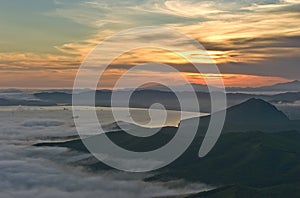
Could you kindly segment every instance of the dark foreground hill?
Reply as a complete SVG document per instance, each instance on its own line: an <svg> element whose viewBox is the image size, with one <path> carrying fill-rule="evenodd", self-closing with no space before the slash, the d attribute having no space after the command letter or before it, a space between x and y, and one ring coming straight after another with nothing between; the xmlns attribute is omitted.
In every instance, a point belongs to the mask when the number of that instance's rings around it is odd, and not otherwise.
<svg viewBox="0 0 300 198"><path fill-rule="evenodd" d="M179 179L194 182L202 182L218 186L234 185L231 188L203 195L192 196L195 197L235 197L242 198L249 194L253 197L265 197L263 196L270 197L274 194L288 194L288 197L298 197L299 193L298 185L300 182L300 133L295 131L289 132L272 133L254 132L229 133L222 135L213 149L208 155L203 158L198 158L198 151L201 143L201 139L196 139L188 150L178 159L167 167L157 172L151 177L145 180L149 182L156 181L167 181ZM65 147L83 152L88 152L80 140L58 143L43 143L35 146L54 146ZM89 163L86 167L92 171L105 170L110 168L96 160L92 163ZM142 147L142 144L135 144L128 139L122 142L127 144L127 148L134 148L138 151L138 147ZM144 144L143 149L147 148L151 148L150 144ZM118 133L111 133L117 136Z"/></svg>
<svg viewBox="0 0 300 198"><path fill-rule="evenodd" d="M202 182L213 185L223 187L214 191L189 196L192 197L222 197L226 198L263 197L299 197L300 169L300 133L296 130L283 130L280 132L249 130L240 126L247 127L256 126L256 121L260 123L256 127L261 127L264 122L259 120L264 119L266 125L279 123L289 129L289 123L294 123L283 114L271 105L260 100L252 99L242 104L228 109L229 118L239 119L242 124L234 129L245 129L238 132L232 132L226 131L222 134L217 143L209 154L202 158L197 157L203 138L202 134L198 134L190 146L183 155L170 165L156 172L150 177L144 180L149 182L154 181L168 181L178 179L182 179L193 182ZM127 149L135 151L149 151L160 147L168 142L174 135L176 131L176 127L165 127L158 133L150 137L144 138L133 137L123 131L113 132L91 137L89 140L97 142L97 138L101 138L106 135L117 144ZM57 143L39 143L34 146L49 146L64 147L82 152L88 152L80 139ZM110 168L91 157L86 167L92 171L105 170ZM229 122L228 127L232 124L235 122ZM247 125L250 121L251 125Z"/></svg>
<svg viewBox="0 0 300 198"><path fill-rule="evenodd" d="M281 185L270 187L260 188L246 187L248 186L232 185L223 187L213 190L207 192L203 192L195 194L177 196L161 197L158 198L275 198L296 197L300 197L300 184L287 184L285 185Z"/></svg>
<svg viewBox="0 0 300 198"><path fill-rule="evenodd" d="M252 98L240 104L234 106L227 109L226 118L222 133L235 132L257 131L270 132L277 132L291 130L296 130L300 129L300 121L296 120L290 120L284 113L280 111L273 105L261 99ZM211 118L210 114L209 116L201 117L200 122L198 134L203 134L206 130ZM198 118L191 118L193 119L184 120L180 123L187 125L190 123L194 123L193 120Z"/></svg>
<svg viewBox="0 0 300 198"><path fill-rule="evenodd" d="M205 158L198 158L198 152L202 139L196 139L190 147L180 158L154 177L148 179L150 180L168 180L181 178L192 181L200 181L212 184L239 184L259 187L271 185L275 185L293 182L300 182L300 133L295 131L290 132L270 133L256 132L230 133L222 135L212 151ZM88 152L80 140L75 140L59 143L39 143L34 146L52 146L65 147L83 152ZM149 143L143 142L135 143L129 138L123 140L119 140L118 144L125 144L128 149L133 150L141 150L143 151L150 150L154 142L150 141ZM96 170L102 168L102 164L99 162L92 164L89 168ZM113 138L126 136L122 133L115 132L109 135ZM156 141L162 144L168 139L161 135L162 139ZM101 139L101 136L96 137Z"/></svg>

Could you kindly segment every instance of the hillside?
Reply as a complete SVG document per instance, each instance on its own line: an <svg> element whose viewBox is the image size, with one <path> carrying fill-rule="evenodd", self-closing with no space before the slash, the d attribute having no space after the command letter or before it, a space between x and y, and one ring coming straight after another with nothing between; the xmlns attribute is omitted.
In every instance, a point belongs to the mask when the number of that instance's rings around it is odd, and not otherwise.
<svg viewBox="0 0 300 198"><path fill-rule="evenodd" d="M276 132L284 131L289 130L296 130L300 129L300 121L289 120L289 119L284 113L280 111L273 105L263 100L259 99L252 98L240 104L234 106L227 109L226 118L224 126L222 133L233 132L253 131ZM200 123L198 135L204 135L204 131L205 132L210 121L211 115L199 118L194 118L181 121L181 123L186 125L188 130L189 123L193 123L193 119L200 119Z"/></svg>
<svg viewBox="0 0 300 198"><path fill-rule="evenodd" d="M271 197L281 197L286 193L293 198L299 196L299 188L297 187L300 182L300 133L296 130L288 130L295 121L291 121L280 111L268 103L259 99L252 99L228 109L228 116L226 122L226 130L224 130L217 143L207 156L199 159L198 154L203 138L202 132L199 128L198 134L188 149L177 160L166 167L155 172L144 181L150 182L167 181L181 179L192 182L199 182L222 187L222 188L209 192L189 196L192 198L202 197L217 198L222 197L226 198ZM130 135L123 131L112 132L87 138L87 141L98 142L105 134L118 145L126 149L138 152L150 151L156 149L169 142L173 137L176 131L176 127L165 127L158 133L152 136L146 138L136 137ZM34 146L41 146L64 147L81 152L88 152L80 139L70 141L60 142L39 143ZM84 166L91 171L95 172L106 170L111 168L96 160L91 156L89 159L79 161L72 165L79 166ZM261 132L257 129L268 129L267 132ZM287 128L279 132L282 129L277 127ZM273 127L274 131L270 131Z"/></svg>

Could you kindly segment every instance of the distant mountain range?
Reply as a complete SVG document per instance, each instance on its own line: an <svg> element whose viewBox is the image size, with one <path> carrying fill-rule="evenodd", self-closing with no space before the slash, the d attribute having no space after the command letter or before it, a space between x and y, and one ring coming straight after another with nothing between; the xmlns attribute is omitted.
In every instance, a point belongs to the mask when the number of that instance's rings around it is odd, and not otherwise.
<svg viewBox="0 0 300 198"><path fill-rule="evenodd" d="M226 87L226 91L229 92L284 92L300 92L300 81L298 80L288 82L275 84L274 85L257 87ZM136 89L136 91L140 91L149 90L153 91L172 92L172 90L174 90L180 92L185 92L190 90L189 87L192 86L196 92L208 92L208 86L204 84L179 85L176 85L168 87L161 85L157 85L153 84L155 85L150 85L146 86ZM6 94L27 92L29 91L35 93L66 93L70 94L73 92L72 89L63 89L41 90L29 90L9 89L0 89L0 95L1 93ZM81 89L83 90L78 90L74 92L76 93L84 93L92 91L93 90L87 89ZM127 88L125 89L120 89L116 91L130 91L133 89ZM101 89L97 91L104 92L109 92L112 90ZM211 86L214 90L218 90L218 87L209 85L210 88Z"/></svg>
<svg viewBox="0 0 300 198"><path fill-rule="evenodd" d="M296 80L294 81L283 83L281 83L269 86L265 86L254 88L228 88L227 91L233 91L237 92L241 91L252 92L299 92L300 90L300 81Z"/></svg>
<svg viewBox="0 0 300 198"><path fill-rule="evenodd" d="M226 90L228 92L299 92L300 90L300 81L297 80L289 82L274 84L274 85L258 87L227 87ZM171 91L169 90L171 89L161 85L151 85L153 86L148 86L143 88L137 89L140 90L146 90L167 91ZM208 92L208 87L207 85L199 84L192 84L192 86L196 92ZM176 86L174 86L170 87L174 90L179 91L185 91L189 90L187 85L180 85ZM209 86L214 88L215 90L219 88L212 86Z"/></svg>
<svg viewBox="0 0 300 198"><path fill-rule="evenodd" d="M227 88L227 103L229 107L233 106L252 98L259 98L275 105L289 104L293 104L300 101L300 81L293 81L291 82L256 88ZM0 94L0 106L16 106L20 105L35 106L72 105L72 93L68 90L32 91L29 93L25 93L26 97L22 97L22 92L18 90L1 90L4 92ZM168 88L159 85L155 86L150 86L138 89L134 92L130 99L130 108L149 108L154 103L160 103L164 105L166 109L171 110L194 111L195 107L188 107L185 109L181 109L180 104L175 94ZM201 111L210 113L211 107L210 95L208 92L207 86L204 85L194 84ZM112 90L97 90L95 94L95 105L98 106L111 107L111 100ZM184 100L190 101L192 93L185 91L185 85L180 86L174 86L173 88L179 92ZM83 97L89 97L90 90L82 90L75 93ZM121 99L115 103L120 107L126 107L129 105ZM121 95L126 95L129 90L118 90L117 93ZM14 98L14 93L17 97ZM276 93L278 92L284 92L282 93Z"/></svg>
<svg viewBox="0 0 300 198"><path fill-rule="evenodd" d="M148 90L139 90L135 91L130 99L130 107L135 108L148 108L154 103L160 103L164 105L166 109L171 110L180 110L180 103L176 96L173 92L166 91ZM300 92L288 92L284 93L272 95L236 93L227 93L227 102L228 106L232 106L238 104L247 100L254 97L262 99L274 104L293 103L300 100ZM40 92L34 94L34 97L42 102L52 103L59 105L72 105L72 96L70 93L56 92ZM112 92L107 90L102 90L96 91L95 98L95 102L96 106L104 106L109 107L111 104L111 98ZM197 92L196 94L199 102L201 111L204 112L210 112L211 107L210 94L206 92ZM180 92L183 99L189 101L192 97L192 93L188 92ZM127 107L128 105L124 100L117 101L119 107L120 106ZM193 111L196 109L193 107L189 108L183 110L185 111ZM127 91L118 91L118 94L127 94ZM88 96L86 92L81 94L83 98ZM15 100L14 104L17 102ZM24 103L24 101L19 101Z"/></svg>
<svg viewBox="0 0 300 198"><path fill-rule="evenodd" d="M54 106L58 105L54 102L47 101L35 100L28 100L12 99L4 99L0 98L0 106L31 106Z"/></svg>
<svg viewBox="0 0 300 198"><path fill-rule="evenodd" d="M208 192L183 196L180 197L195 198L201 197L216 198L281 197L285 197L286 193L292 198L298 198L300 194L299 186L300 182L300 144L299 121L290 121L287 116L270 104L260 99L251 99L243 103L232 107L227 110L227 115L225 127L219 140L211 152L203 158L198 158L198 152L203 139L203 124L209 120L209 115L205 119L201 118L202 126L199 127L198 133L191 145L183 155L173 163L157 172L154 172L151 177L144 180L148 182L159 181L167 181L179 179L195 182L202 182L221 187L218 189ZM117 144L128 150L132 150L137 152L148 151L158 148L167 143L174 137L177 128L173 127L164 127L160 132L152 136L145 138L135 137L130 135L123 131L105 133L109 138ZM34 146L44 146L65 147L82 152L88 152L80 139L68 141L60 142L39 143ZM75 165L85 166L94 171L111 169L109 167L91 157L85 160L87 161L82 160ZM105 134L102 134L85 140L96 142ZM187 122L190 120L185 120L181 122Z"/></svg>

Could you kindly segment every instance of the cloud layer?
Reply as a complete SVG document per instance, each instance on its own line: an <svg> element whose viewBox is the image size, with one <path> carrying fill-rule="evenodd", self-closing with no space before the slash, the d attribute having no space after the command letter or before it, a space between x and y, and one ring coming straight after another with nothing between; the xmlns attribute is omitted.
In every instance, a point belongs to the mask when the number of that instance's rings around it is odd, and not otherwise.
<svg viewBox="0 0 300 198"><path fill-rule="evenodd" d="M15 110L9 109L0 111L0 117L1 121L0 128L0 186L1 198L29 198L33 197L44 198L60 197L65 198L97 197L110 198L116 198L149 197L165 195L171 195L189 192L195 192L212 188L202 184L188 184L182 181L176 181L165 183L152 183L152 184L141 182L145 175L108 172L102 173L95 173L89 172L83 167L72 165L91 157L89 154L84 154L68 150L64 148L42 147L33 147L32 144L43 141L48 141L59 138L62 139L76 134L72 121L71 112L62 109L60 110L54 107L53 109L44 110L36 108L32 109ZM56 120L60 120L58 125ZM32 123L24 125L24 123ZM27 119L30 115L30 120Z"/></svg>

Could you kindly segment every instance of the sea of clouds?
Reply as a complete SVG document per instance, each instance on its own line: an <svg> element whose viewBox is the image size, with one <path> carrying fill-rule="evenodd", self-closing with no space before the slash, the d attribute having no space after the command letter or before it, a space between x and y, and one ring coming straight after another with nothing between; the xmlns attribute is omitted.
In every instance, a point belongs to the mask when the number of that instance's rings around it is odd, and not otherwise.
<svg viewBox="0 0 300 198"><path fill-rule="evenodd" d="M184 193L197 192L213 188L204 184L189 184L183 181L172 181L164 183L147 183L141 180L148 175L142 174L135 174L115 172L111 171L109 172L95 173L87 171L84 167L72 165L78 161L89 158L89 154L80 153L63 148L47 147L35 147L31 145L39 142L50 141L69 138L77 134L74 124L71 111L57 108L49 109L27 108L7 108L1 107L0 112L0 179L0 192L1 198L29 198L33 197L42 198L51 198L55 197L68 198L96 197L111 198L153 197L157 196L174 195Z"/></svg>

